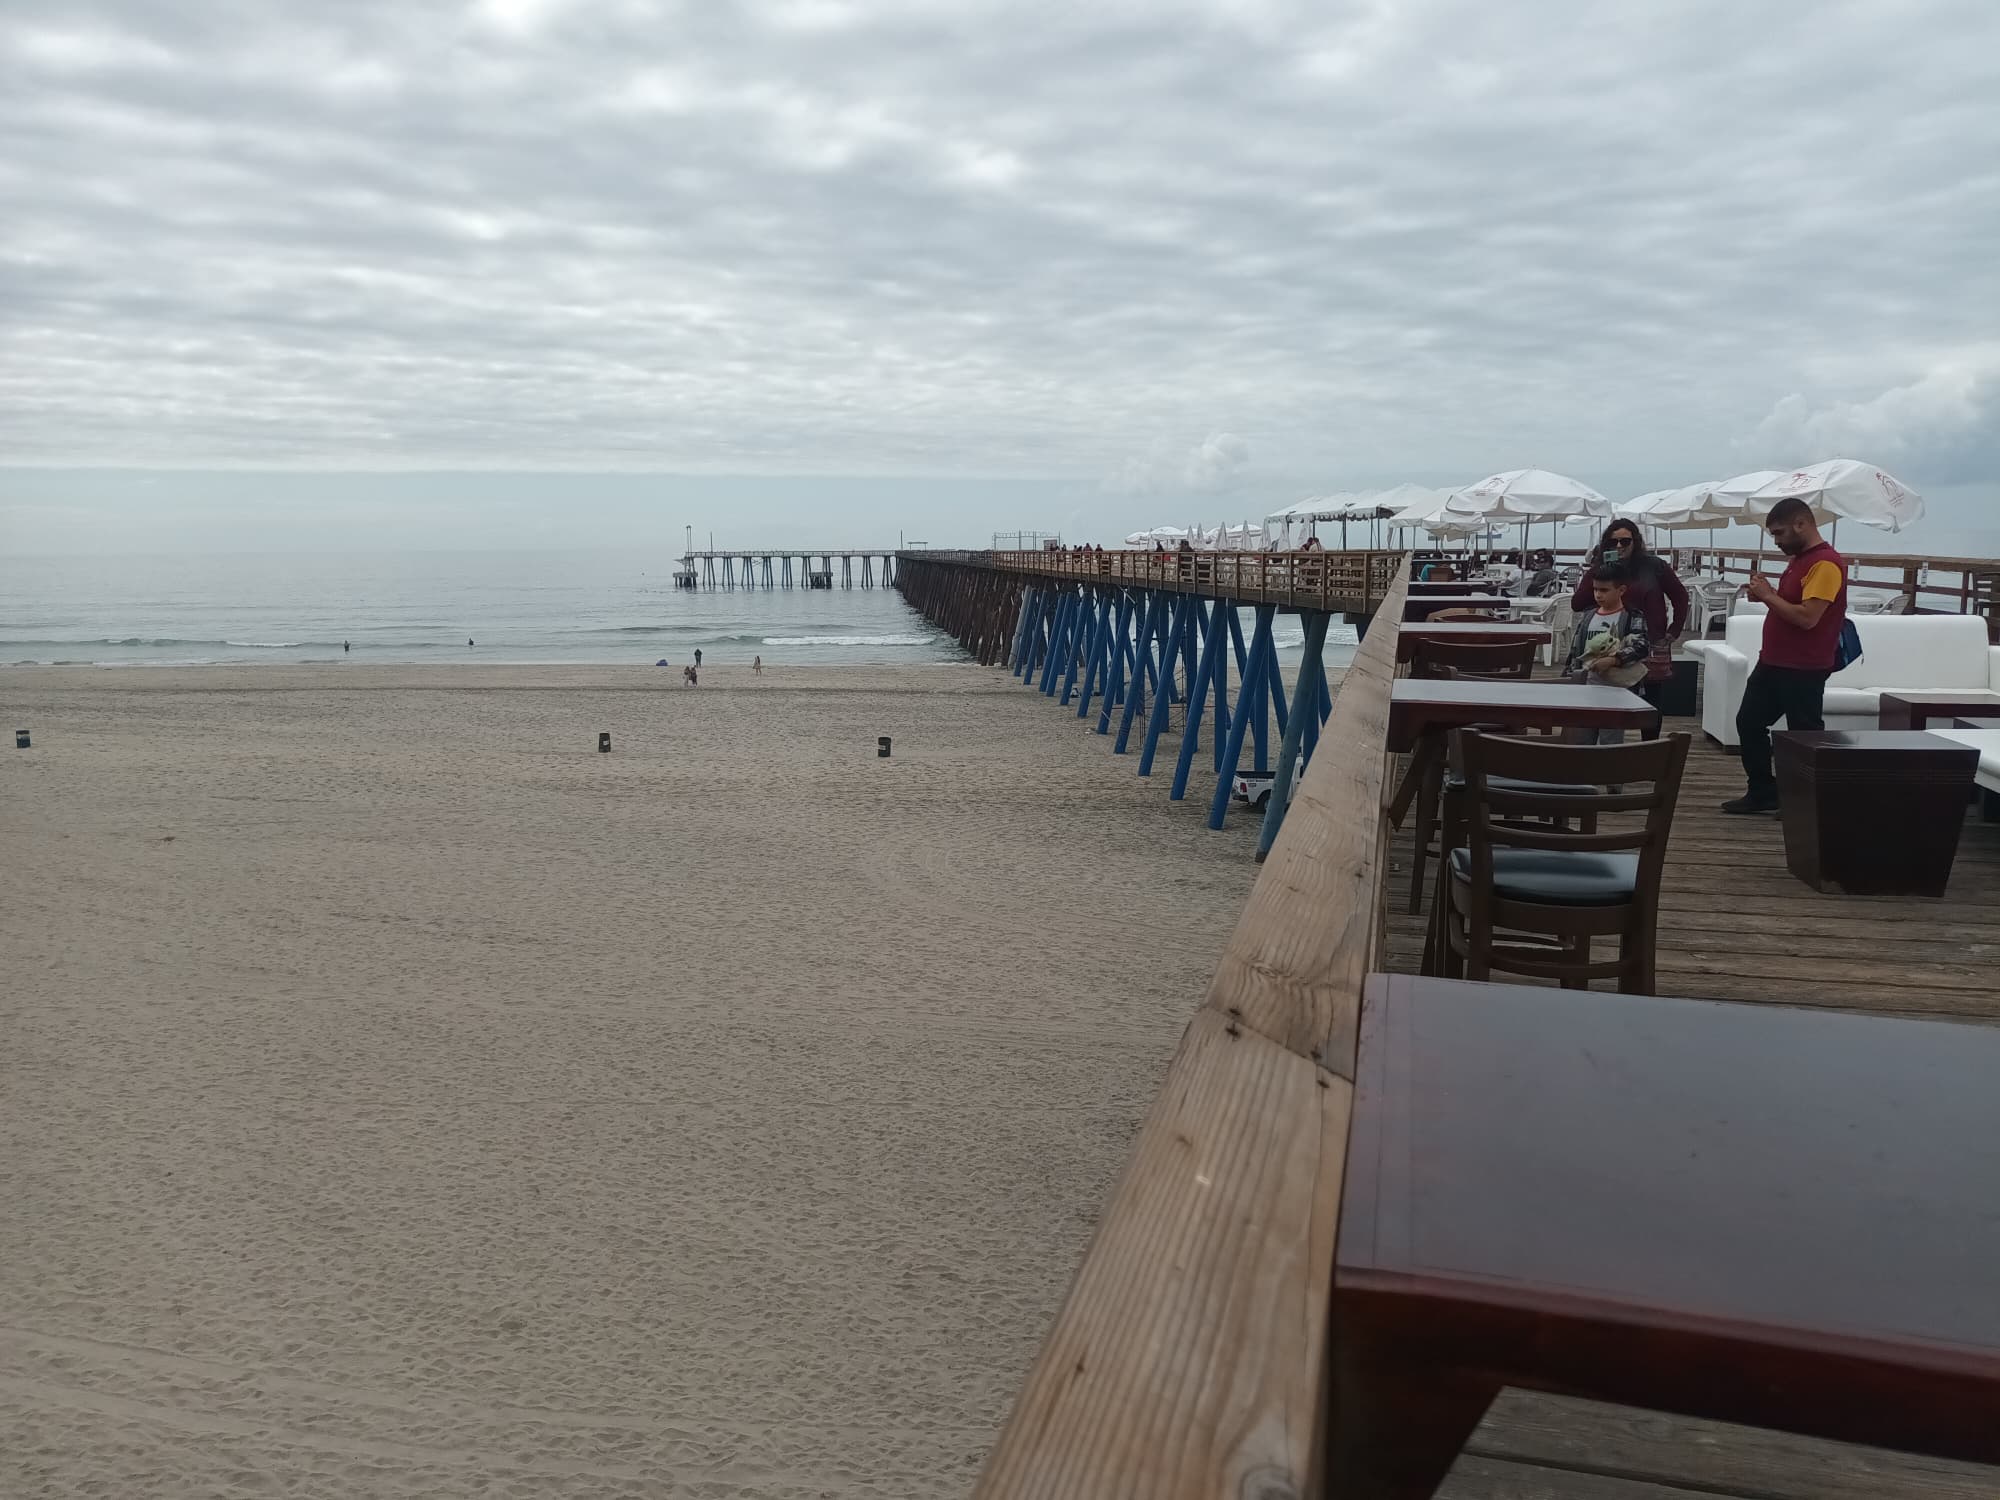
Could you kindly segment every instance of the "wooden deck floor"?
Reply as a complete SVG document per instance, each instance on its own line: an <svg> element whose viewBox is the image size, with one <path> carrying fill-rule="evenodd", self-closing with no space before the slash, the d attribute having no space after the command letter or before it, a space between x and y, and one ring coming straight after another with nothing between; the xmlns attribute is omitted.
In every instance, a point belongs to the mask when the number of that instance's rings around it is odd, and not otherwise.
<svg viewBox="0 0 2000 1500"><path fill-rule="evenodd" d="M1725 818L1717 804L1742 791L1738 760L1702 737L1694 720L1668 722L1695 735L1669 853L1658 955L1659 990L1667 994L2000 1024L2000 826L1969 816L1950 887L1942 900L1823 896L1788 875L1776 818ZM2000 1471L1511 1391L1496 1404L1440 1493L1444 1500L1659 1500L1691 1496L1730 1496L1772 1500L1986 1500L2000 1494ZM1395 846L1389 926L1389 966L1410 973L1420 965L1424 918L1405 914L1410 851L1407 829Z"/></svg>

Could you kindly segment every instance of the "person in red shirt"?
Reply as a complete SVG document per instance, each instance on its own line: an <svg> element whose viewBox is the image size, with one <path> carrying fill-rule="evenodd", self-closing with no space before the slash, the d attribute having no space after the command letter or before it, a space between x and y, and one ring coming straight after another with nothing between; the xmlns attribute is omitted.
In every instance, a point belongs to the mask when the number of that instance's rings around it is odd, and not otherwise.
<svg viewBox="0 0 2000 1500"><path fill-rule="evenodd" d="M1767 605L1760 658L1749 678L1736 720L1748 790L1745 796L1722 804L1724 813L1748 814L1774 811L1780 806L1772 762L1771 726L1782 716L1791 730L1822 730L1825 683L1835 669L1847 601L1846 562L1821 536L1813 512L1805 501L1790 497L1775 504L1764 523L1775 544L1790 560L1775 586L1759 572L1753 573L1746 590L1751 600Z"/></svg>

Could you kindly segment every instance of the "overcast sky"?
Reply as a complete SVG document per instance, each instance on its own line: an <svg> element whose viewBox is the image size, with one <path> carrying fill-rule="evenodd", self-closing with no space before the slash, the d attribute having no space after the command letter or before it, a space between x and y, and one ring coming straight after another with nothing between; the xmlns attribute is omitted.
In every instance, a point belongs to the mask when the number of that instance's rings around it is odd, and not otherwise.
<svg viewBox="0 0 2000 1500"><path fill-rule="evenodd" d="M2000 464L2000 7L1991 0L1678 0L1655 4L1163 0L1027 3L663 0L8 0L0 22L0 527L20 549L177 542L277 545L359 531L389 543L541 544L718 529L719 539L972 540L1005 523L1103 536L1139 523L1258 512L1306 494L1541 465L1623 497L1672 483L1838 455L1875 460L1933 497L1957 530L1989 526Z"/></svg>

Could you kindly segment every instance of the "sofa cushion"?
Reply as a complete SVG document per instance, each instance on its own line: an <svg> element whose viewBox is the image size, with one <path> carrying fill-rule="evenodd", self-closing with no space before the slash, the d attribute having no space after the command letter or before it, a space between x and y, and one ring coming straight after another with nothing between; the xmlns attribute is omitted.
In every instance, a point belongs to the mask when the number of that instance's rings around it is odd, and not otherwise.
<svg viewBox="0 0 2000 1500"><path fill-rule="evenodd" d="M1824 695L1823 712L1825 716L1864 716L1874 721L1880 713L1880 689L1839 686L1846 674L1838 674L1828 682Z"/></svg>

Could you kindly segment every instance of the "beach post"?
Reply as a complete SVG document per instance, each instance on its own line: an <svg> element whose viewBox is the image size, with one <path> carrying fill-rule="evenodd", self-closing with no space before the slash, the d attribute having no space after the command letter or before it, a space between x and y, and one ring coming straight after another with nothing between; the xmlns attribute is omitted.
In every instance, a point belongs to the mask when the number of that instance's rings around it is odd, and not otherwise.
<svg viewBox="0 0 2000 1500"><path fill-rule="evenodd" d="M891 758L891 736L884 735L878 737L878 758Z"/></svg>
<svg viewBox="0 0 2000 1500"><path fill-rule="evenodd" d="M600 753L608 753L611 749L611 736L609 732L600 732L598 738L598 749Z"/></svg>
<svg viewBox="0 0 2000 1500"><path fill-rule="evenodd" d="M16 747L22 749L31 748L30 731L26 728L19 728L15 731L16 741Z"/></svg>

